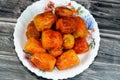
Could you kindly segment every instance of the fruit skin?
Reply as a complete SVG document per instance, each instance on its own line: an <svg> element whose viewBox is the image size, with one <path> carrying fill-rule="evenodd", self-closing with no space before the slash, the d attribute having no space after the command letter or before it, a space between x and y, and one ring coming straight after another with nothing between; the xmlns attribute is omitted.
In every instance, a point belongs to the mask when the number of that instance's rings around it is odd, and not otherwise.
<svg viewBox="0 0 120 80"><path fill-rule="evenodd" d="M56 66L59 70L63 70L68 69L75 66L79 64L80 60L77 55L73 49L71 49L65 52L59 57L58 58L56 62Z"/></svg>
<svg viewBox="0 0 120 80"><path fill-rule="evenodd" d="M42 32L42 44L43 48L48 50L53 49L53 50L60 49L61 49L63 43L63 39L61 34L57 31L51 30L46 30Z"/></svg>
<svg viewBox="0 0 120 80"><path fill-rule="evenodd" d="M70 9L69 8L60 6L61 7L56 7L55 10L55 14L59 17L66 17L64 16L68 17L72 17L73 15L73 11Z"/></svg>
<svg viewBox="0 0 120 80"><path fill-rule="evenodd" d="M40 35L39 30L38 32L35 26L33 21L32 21L28 24L26 33L27 39L28 39L32 37L36 38L37 39L41 38L40 37Z"/></svg>
<svg viewBox="0 0 120 80"><path fill-rule="evenodd" d="M56 30L60 31L62 34L68 34L72 33L76 31L76 25L77 25L75 20L74 17L61 17L63 18L59 18L56 23Z"/></svg>
<svg viewBox="0 0 120 80"><path fill-rule="evenodd" d="M75 42L74 37L72 34L66 34L64 35L63 36L63 46L65 49L69 49L73 48Z"/></svg>
<svg viewBox="0 0 120 80"><path fill-rule="evenodd" d="M49 12L45 12L37 15L38 16L35 16L33 20L36 28L39 32L47 29L50 29L55 22L56 20L56 15L51 12L50 10Z"/></svg>
<svg viewBox="0 0 120 80"><path fill-rule="evenodd" d="M78 16L77 16L75 17L74 18L75 22L76 20L77 27L76 25L76 30L73 34L73 36L76 38L80 38L78 37L84 38L88 36L88 30L86 25L83 19Z"/></svg>
<svg viewBox="0 0 120 80"><path fill-rule="evenodd" d="M27 52L31 54L37 53L46 52L46 51L42 46L42 45L41 41L36 39L32 37L33 38L29 38L26 43L24 48L25 52Z"/></svg>
<svg viewBox="0 0 120 80"><path fill-rule="evenodd" d="M81 54L87 52L89 50L89 46L85 38L79 38L75 39L75 44L73 48L77 54Z"/></svg>
<svg viewBox="0 0 120 80"><path fill-rule="evenodd" d="M37 68L38 68L44 71L49 71L49 72L53 71L54 67L55 67L56 59L54 57L47 53L36 53L32 56L31 61Z"/></svg>

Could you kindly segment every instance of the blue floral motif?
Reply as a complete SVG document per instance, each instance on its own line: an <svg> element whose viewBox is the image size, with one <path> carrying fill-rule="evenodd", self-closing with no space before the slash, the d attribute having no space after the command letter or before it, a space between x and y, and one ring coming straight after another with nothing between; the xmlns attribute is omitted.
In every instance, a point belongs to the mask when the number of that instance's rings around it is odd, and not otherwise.
<svg viewBox="0 0 120 80"><path fill-rule="evenodd" d="M88 30L92 30L94 26L94 20L93 16L91 16L88 12L86 15L85 11L86 12L84 9L83 10L81 6L80 6L76 8L75 6L71 5L71 3L68 3L67 6L71 9L72 9L75 16L79 16L84 20L87 25Z"/></svg>
<svg viewBox="0 0 120 80"><path fill-rule="evenodd" d="M81 17L86 23L89 30L93 30L92 29L94 26L94 20L92 16L88 15L83 15L85 16L81 16Z"/></svg>
<svg viewBox="0 0 120 80"><path fill-rule="evenodd" d="M94 26L94 20L93 16L91 16L88 12L87 14L85 13L86 11L81 8L83 7L79 6L80 7L76 8L72 5L70 4L72 3L69 3L68 7L73 10L73 12L75 16L79 16L84 20L87 25L88 30L92 30Z"/></svg>

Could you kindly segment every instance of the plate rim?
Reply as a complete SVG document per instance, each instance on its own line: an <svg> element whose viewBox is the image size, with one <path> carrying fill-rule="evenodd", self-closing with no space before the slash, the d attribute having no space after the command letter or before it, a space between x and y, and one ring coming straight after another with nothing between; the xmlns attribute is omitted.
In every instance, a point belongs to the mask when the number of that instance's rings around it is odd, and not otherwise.
<svg viewBox="0 0 120 80"><path fill-rule="evenodd" d="M16 47L19 44L17 43L18 39L16 38L16 28L18 24L20 24L20 18L21 18L21 16L23 15L22 13L20 17L18 19L14 29L13 37L14 36L14 45L15 45L15 51L16 51L17 56L19 59L21 61L24 67L26 67L30 71L38 76L40 76L44 78L47 78L47 79L67 79L67 78L71 78L81 73L86 70L92 63L97 55L98 53L98 50L100 45L100 33L99 33L99 28L98 28L98 25L93 16L90 14L93 18L95 22L94 27L95 26L96 29L95 29L97 31L97 34L98 34L98 39L97 39L97 43L96 43L97 46L95 46L96 49L94 49L95 50L95 53L93 57L91 57L91 61L89 61L89 63L87 64L88 66L85 66L84 69L80 73L67 77L64 78L62 77L62 78L52 78L45 75L43 76L43 75L42 76L39 74L39 72L35 72L33 70L31 70L31 68L26 66L27 63L26 62L23 62L23 58L22 59L20 54L18 54L21 49L19 49L19 47ZM24 13L28 8L35 4L36 4L41 1L37 1L31 5L28 6L23 12ZM80 5L84 8L84 6L81 5L82 5L74 1L71 1L76 3ZM85 10L87 10L90 13L89 11L85 8ZM42 0L41 0L42 1Z"/></svg>

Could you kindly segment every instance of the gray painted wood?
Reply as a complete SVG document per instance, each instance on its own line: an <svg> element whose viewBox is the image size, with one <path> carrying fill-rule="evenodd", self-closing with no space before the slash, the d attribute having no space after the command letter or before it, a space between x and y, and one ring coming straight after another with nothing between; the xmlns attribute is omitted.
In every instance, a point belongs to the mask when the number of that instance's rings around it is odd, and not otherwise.
<svg viewBox="0 0 120 80"><path fill-rule="evenodd" d="M88 9L89 9L91 13L92 13L99 25L100 30L100 34L101 38L100 47L97 57L96 57L94 62L91 64L89 68L82 73L72 78L68 79L69 80L120 80L120 0L74 0L80 3ZM0 0L0 80L48 80L41 77L37 77L36 75L32 73L24 67L18 59L16 53L14 49L13 39L13 35L15 24L17 19L25 8L32 3L38 0Z"/></svg>

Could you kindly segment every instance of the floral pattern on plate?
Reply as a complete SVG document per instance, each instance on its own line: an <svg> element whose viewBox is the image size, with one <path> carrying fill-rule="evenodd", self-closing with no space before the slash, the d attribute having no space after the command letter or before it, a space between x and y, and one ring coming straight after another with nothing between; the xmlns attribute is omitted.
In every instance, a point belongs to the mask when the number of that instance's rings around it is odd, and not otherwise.
<svg viewBox="0 0 120 80"><path fill-rule="evenodd" d="M95 20L88 10L83 7L83 6L79 4L74 1L66 0L40 0L27 7L27 10L26 8L18 19L15 27L14 36L14 40L15 50L17 54L18 57L24 66L29 70L34 73L38 76L41 76L48 79L52 79L54 80L61 79L65 79L73 77L81 73L86 69L89 67L89 66L93 61L97 54L99 48L100 36L98 26ZM23 50L23 48L25 44L27 39L25 34L28 23L32 20L34 16L45 11L50 10L54 10L55 6L56 7L58 6L66 6L72 9L73 11L75 16L80 16L86 23L89 30L89 37L88 35L87 40L91 49L85 54L78 55L81 60L81 63L77 66L73 68L61 71L57 70L57 68L55 68L53 72L48 72L42 73L44 72L40 70L33 65L30 61L30 56L26 54ZM71 73L73 74L70 74Z"/></svg>

